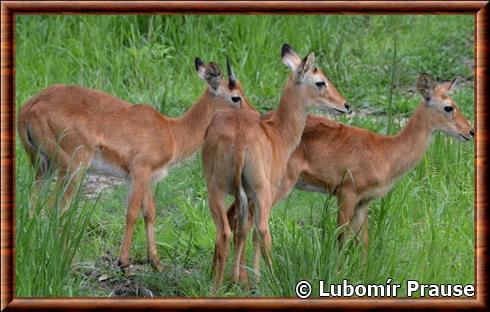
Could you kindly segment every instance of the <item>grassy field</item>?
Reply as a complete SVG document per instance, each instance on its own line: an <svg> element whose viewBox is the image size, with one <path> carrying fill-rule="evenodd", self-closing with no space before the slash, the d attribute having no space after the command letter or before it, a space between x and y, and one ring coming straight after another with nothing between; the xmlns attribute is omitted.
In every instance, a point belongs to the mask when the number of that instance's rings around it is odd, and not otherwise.
<svg viewBox="0 0 490 312"><path fill-rule="evenodd" d="M302 57L309 51L316 52L318 64L351 104L355 114L333 118L381 133L395 133L401 128L395 120L410 116L421 98L414 90L418 73L429 72L439 81L461 78L453 96L467 118L474 121L473 16L84 16L18 16L16 24L16 104L18 109L31 96L54 83L76 84L101 90L133 103L149 103L166 115L178 116L185 112L204 90L205 86L195 73L193 57L200 56L205 62L216 61L224 67L226 55L231 57L238 78L251 102L262 112L276 108L288 72L279 57L281 44L288 41ZM371 205L369 213L370 241L367 266L363 271L359 266L357 250L349 249L337 253L335 246L336 202L325 195L296 191L274 208L271 219L274 276L264 270L264 277L253 293L227 282L219 296L293 296L296 283L301 280L338 282L346 278L352 283L384 283L391 277L392 284L414 279L422 283L474 283L474 143L462 144L439 134L419 165L396 184L389 194ZM215 232L206 201L200 154L170 173L168 178L154 186L158 211L155 227L158 251L165 268L163 273L154 273L146 262L146 241L143 220L137 222L130 258L136 269L136 275L128 280L115 265L124 227L127 186L118 186L113 192L104 192L96 199L88 199L79 193L68 215L42 212L47 200L32 207L29 200L33 173L18 139L16 156L16 296L210 296L212 280L210 272ZM46 189L40 198L49 198L52 190ZM31 209L35 210L34 219L28 215Z"/></svg>

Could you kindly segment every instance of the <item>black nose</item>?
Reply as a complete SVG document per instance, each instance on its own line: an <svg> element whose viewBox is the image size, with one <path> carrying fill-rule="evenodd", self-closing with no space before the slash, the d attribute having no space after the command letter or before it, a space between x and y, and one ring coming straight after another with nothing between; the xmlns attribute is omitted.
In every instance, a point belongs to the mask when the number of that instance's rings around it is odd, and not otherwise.
<svg viewBox="0 0 490 312"><path fill-rule="evenodd" d="M469 132L472 137L474 137L474 130L472 129L471 128L470 132Z"/></svg>
<svg viewBox="0 0 490 312"><path fill-rule="evenodd" d="M351 110L350 109L350 105L347 103L344 104L344 105L347 111Z"/></svg>

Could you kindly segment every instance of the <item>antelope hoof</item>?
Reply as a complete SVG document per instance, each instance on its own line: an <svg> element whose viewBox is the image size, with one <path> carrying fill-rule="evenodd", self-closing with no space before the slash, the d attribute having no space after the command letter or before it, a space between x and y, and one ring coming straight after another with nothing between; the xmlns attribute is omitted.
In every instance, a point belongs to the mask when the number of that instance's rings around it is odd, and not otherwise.
<svg viewBox="0 0 490 312"><path fill-rule="evenodd" d="M119 259L118 261L118 265L123 272L126 277L128 278L134 276L135 274L132 269L132 266L128 263L122 263Z"/></svg>
<svg viewBox="0 0 490 312"><path fill-rule="evenodd" d="M244 286L246 290L250 291L251 289L251 284L250 280L249 280L247 275L246 274L244 275L240 275L240 283Z"/></svg>
<svg viewBox="0 0 490 312"><path fill-rule="evenodd" d="M151 265L154 270L160 273L163 272L163 266L159 260L151 260Z"/></svg>
<svg viewBox="0 0 490 312"><path fill-rule="evenodd" d="M244 278L241 278L235 281L234 281L236 285L240 286L243 289L247 291L250 291L251 289L251 284L248 279L249 278L242 279Z"/></svg>

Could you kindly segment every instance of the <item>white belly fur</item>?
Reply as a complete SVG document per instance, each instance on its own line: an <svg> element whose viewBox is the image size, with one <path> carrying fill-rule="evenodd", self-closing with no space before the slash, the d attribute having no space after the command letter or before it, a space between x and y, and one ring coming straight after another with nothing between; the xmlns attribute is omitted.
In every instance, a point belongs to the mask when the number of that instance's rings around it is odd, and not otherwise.
<svg viewBox="0 0 490 312"><path fill-rule="evenodd" d="M169 171L168 165L165 165L158 169L152 174L152 178L151 179L152 183L155 183L159 181L167 176Z"/></svg>
<svg viewBox="0 0 490 312"><path fill-rule="evenodd" d="M124 170L99 156L93 157L93 159L89 168L89 171L97 174L116 177L128 179L128 174ZM167 176L169 171L169 165L167 164L154 171L151 177L152 183L156 183Z"/></svg>
<svg viewBox="0 0 490 312"><path fill-rule="evenodd" d="M117 166L107 161L101 157L99 156L95 156L97 157L94 157L89 168L89 171L94 173L122 178L127 178L128 176L126 172Z"/></svg>

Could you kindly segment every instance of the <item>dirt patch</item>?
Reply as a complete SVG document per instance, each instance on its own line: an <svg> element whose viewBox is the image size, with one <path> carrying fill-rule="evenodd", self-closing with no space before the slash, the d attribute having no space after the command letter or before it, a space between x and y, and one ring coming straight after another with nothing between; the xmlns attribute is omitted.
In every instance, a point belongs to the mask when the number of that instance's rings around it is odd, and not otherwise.
<svg viewBox="0 0 490 312"><path fill-rule="evenodd" d="M112 283L108 285L112 290L110 296L121 297L136 297L153 298L154 296L153 292L152 292L143 286L129 279L122 283Z"/></svg>
<svg viewBox="0 0 490 312"><path fill-rule="evenodd" d="M90 283L86 286L92 290L96 289L101 292L108 293L108 296L113 297L139 297L152 298L155 296L153 292L144 286L136 279L136 275L126 276L118 264L117 258L109 253L105 253L96 263L85 263L77 268L85 277ZM131 265L131 272L141 272L145 271L144 265Z"/></svg>
<svg viewBox="0 0 490 312"><path fill-rule="evenodd" d="M96 174L87 174L84 183L84 190L83 195L89 199L93 199L97 197L102 192L111 192L117 187L121 185L125 184L125 180L120 178L100 175Z"/></svg>

